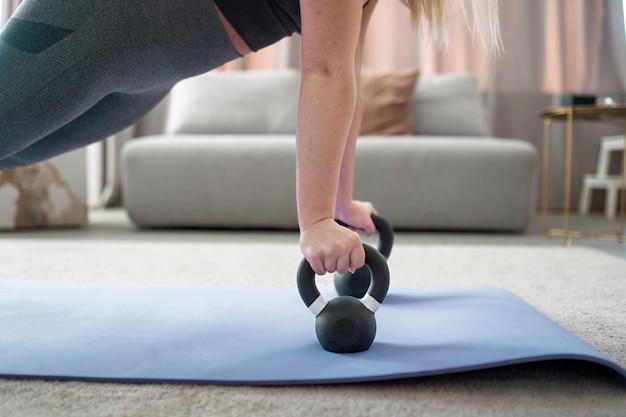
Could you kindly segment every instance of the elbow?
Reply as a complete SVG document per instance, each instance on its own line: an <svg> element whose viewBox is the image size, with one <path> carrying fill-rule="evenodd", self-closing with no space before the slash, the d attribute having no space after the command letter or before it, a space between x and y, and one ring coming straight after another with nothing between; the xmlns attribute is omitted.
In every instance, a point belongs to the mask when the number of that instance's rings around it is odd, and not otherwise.
<svg viewBox="0 0 626 417"><path fill-rule="evenodd" d="M347 84L356 84L356 80L354 64L351 60L339 60L335 61L325 60L318 60L314 62L308 62L304 61L301 68L301 75L303 79L311 77L312 78L322 78Z"/></svg>
<svg viewBox="0 0 626 417"><path fill-rule="evenodd" d="M301 69L301 88L307 89L311 89L310 91L324 92L330 94L335 93L346 98L353 97L355 102L357 98L357 80L354 71L341 70L341 69L325 66L326 67L304 68Z"/></svg>

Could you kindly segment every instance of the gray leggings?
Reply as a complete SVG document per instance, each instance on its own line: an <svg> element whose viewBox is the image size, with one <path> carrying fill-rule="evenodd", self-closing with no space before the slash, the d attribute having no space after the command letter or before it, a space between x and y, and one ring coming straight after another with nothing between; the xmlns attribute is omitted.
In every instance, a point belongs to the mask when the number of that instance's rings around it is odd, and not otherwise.
<svg viewBox="0 0 626 417"><path fill-rule="evenodd" d="M210 0L25 0L0 34L0 170L35 163L105 138L133 124L160 102L177 81L210 70L237 57L221 25Z"/></svg>

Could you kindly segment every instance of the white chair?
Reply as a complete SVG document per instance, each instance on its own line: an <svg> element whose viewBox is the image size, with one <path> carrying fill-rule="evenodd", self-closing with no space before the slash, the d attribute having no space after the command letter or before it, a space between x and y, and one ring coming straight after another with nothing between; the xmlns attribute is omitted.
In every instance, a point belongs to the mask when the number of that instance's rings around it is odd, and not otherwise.
<svg viewBox="0 0 626 417"><path fill-rule="evenodd" d="M611 152L618 151L624 151L624 136L620 135L616 136L609 136L602 138L601 143L596 172L595 174L588 174L584 176L583 181L579 204L579 214L584 215L588 214L591 202L591 191L595 189L603 189L606 191L605 204L605 217L609 219L614 219L616 214L617 199L619 191L622 186L622 178L618 175L609 175L609 169Z"/></svg>

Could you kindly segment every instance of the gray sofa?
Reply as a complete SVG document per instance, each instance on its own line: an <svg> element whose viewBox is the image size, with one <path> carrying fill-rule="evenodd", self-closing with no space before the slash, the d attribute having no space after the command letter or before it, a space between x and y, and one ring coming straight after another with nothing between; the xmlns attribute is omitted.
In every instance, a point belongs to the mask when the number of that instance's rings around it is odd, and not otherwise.
<svg viewBox="0 0 626 417"><path fill-rule="evenodd" d="M272 228L297 229L295 186L295 145L296 105L299 80L297 71L226 72L214 72L180 82L172 91L166 129L162 134L138 138L126 143L122 155L122 185L124 205L132 221L142 227ZM362 136L357 146L354 190L355 198L373 201L380 213L398 229L421 230L476 230L522 232L527 228L535 205L538 170L538 153L528 141L491 137L475 79L466 75L439 75L420 78L410 102L413 119L412 134L399 136Z"/></svg>

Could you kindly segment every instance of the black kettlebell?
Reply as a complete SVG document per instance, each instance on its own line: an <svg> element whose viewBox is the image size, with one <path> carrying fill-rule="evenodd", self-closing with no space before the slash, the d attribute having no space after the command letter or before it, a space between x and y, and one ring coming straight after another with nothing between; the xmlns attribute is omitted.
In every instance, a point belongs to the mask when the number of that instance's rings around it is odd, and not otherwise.
<svg viewBox="0 0 626 417"><path fill-rule="evenodd" d="M363 267L352 273L341 274L336 273L334 277L335 287L339 295L348 295L359 298L363 296L368 290L370 283L370 273L368 268ZM373 214L371 217L379 234L378 250L387 260L390 255L394 240L393 229L389 222L385 219L377 215ZM346 226L342 221L337 223Z"/></svg>
<svg viewBox="0 0 626 417"><path fill-rule="evenodd" d="M316 316L315 331L319 342L325 350L338 353L351 353L367 350L371 345L376 335L376 325L374 314L380 306L386 296L389 285L389 272L385 258L375 249L367 244L363 244L366 258L365 264L371 273L370 285L365 295L361 298L349 296L340 296L327 301L320 293L315 282L316 275L307 260L303 259L299 266L297 276L297 285L301 298L312 313Z"/></svg>

